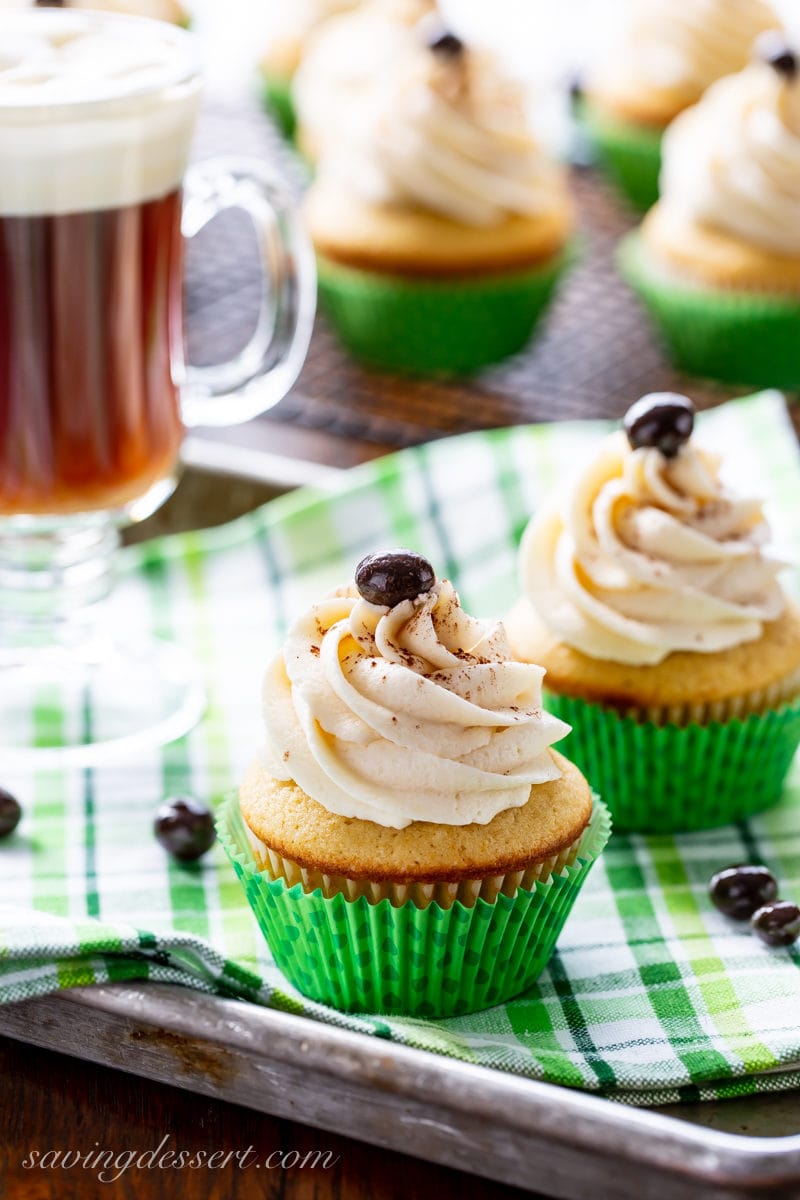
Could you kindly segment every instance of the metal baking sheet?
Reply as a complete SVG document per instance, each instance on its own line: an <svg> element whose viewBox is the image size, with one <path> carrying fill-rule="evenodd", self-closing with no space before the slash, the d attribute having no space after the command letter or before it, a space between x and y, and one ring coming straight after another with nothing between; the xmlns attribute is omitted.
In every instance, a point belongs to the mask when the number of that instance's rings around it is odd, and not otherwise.
<svg viewBox="0 0 800 1200"><path fill-rule="evenodd" d="M800 1133L784 1136L744 1136L657 1111L637 1109L578 1092L471 1065L279 1012L165 985L146 983L79 989L0 1008L0 1034L436 1162L568 1200L735 1200L745 1197L800 1198ZM783 1097L781 1123L800 1129L800 1097ZM731 1102L694 1107L693 1118L714 1122ZM750 1130L759 1130L758 1105L749 1099Z"/></svg>

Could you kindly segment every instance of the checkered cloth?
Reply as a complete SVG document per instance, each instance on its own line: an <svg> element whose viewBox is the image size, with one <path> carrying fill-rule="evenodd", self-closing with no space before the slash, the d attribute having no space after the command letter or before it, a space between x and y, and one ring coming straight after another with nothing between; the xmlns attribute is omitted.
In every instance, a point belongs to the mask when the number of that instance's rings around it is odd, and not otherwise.
<svg viewBox="0 0 800 1200"><path fill-rule="evenodd" d="M459 586L467 611L486 616L505 611L515 597L515 548L529 513L558 478L592 450L605 425L583 422L478 433L414 449L350 472L342 486L326 494L293 493L222 529L179 537L129 550L118 597L119 619L181 642L203 665L211 703L205 720L189 737L122 765L2 778L24 803L25 817L15 835L0 844L0 1000L12 1001L79 984L141 978L169 981L278 1008L476 1063L644 1104L776 1090L800 1083L800 953L771 950L711 908L705 889L710 875L725 864L753 858L773 868L785 897L800 898L800 771L796 770L783 805L744 825L683 837L615 837L588 879L547 971L527 995L483 1013L439 1022L343 1015L302 999L275 970L231 867L218 846L199 865L180 865L167 858L150 833L153 808L165 794L187 792L216 801L233 787L260 741L259 682L264 665L293 615L349 577L364 553L396 544L417 547ZM800 562L800 476L797 447L780 396L767 394L728 405L701 418L701 439L724 453L733 484L766 498L779 552Z"/></svg>

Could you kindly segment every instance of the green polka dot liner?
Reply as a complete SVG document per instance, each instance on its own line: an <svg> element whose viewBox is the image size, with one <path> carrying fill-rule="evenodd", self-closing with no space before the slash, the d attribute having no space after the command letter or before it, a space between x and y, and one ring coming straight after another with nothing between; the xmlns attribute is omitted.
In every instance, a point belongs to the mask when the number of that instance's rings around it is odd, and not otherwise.
<svg viewBox="0 0 800 1200"><path fill-rule="evenodd" d="M784 783L800 741L800 700L763 713L752 713L743 718L678 725L634 720L596 702L545 692L546 710L572 726L572 731L559 746L607 801L617 831L663 834L691 832L727 825L750 817L777 804L783 795Z"/></svg>
<svg viewBox="0 0 800 1200"><path fill-rule="evenodd" d="M623 238L617 252L618 267L623 277L638 295L674 364L689 373L739 385L751 385L796 390L800 385L800 298L795 296L709 287L671 276L651 258L638 231Z"/></svg>
<svg viewBox="0 0 800 1200"><path fill-rule="evenodd" d="M598 155L602 168L617 189L636 210L645 211L655 204L659 195L659 178L661 166L661 151L662 131L655 127L640 126L616 119L585 100L578 107L577 116Z"/></svg>
<svg viewBox="0 0 800 1200"><path fill-rule="evenodd" d="M590 821L581 838L573 862L528 890L520 888L512 897L501 893L491 903L479 897L470 907L458 901L446 908L435 902L421 908L411 901L395 907L387 897L376 903L363 894L352 900L340 892L326 898L319 888L307 893L300 882L291 887L257 868L237 799L234 794L218 809L218 833L276 963L288 980L307 997L343 1011L439 1018L472 1013L506 1001L528 990L544 969L584 881L610 836L610 817L604 804L596 799Z"/></svg>
<svg viewBox="0 0 800 1200"><path fill-rule="evenodd" d="M397 276L352 268L318 256L319 300L330 322L346 349L357 359L381 369L417 375L463 375L502 360L525 348L574 255L570 248L540 267L455 279L437 279Z"/></svg>

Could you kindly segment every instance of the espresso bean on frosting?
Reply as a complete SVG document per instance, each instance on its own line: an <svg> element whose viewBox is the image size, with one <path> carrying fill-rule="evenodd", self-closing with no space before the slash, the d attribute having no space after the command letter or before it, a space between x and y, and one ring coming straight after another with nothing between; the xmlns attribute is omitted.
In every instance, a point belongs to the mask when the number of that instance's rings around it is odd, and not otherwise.
<svg viewBox="0 0 800 1200"><path fill-rule="evenodd" d="M355 580L360 595L370 603L391 608L405 600L411 600L430 591L436 581L435 572L427 559L415 552L402 549L398 549L370 555L361 560L356 569Z"/></svg>
<svg viewBox="0 0 800 1200"><path fill-rule="evenodd" d="M667 458L674 457L691 436L694 428L695 407L687 397L673 393L652 393L644 396L630 407L624 419L624 429L632 449L657 448Z"/></svg>
<svg viewBox="0 0 800 1200"><path fill-rule="evenodd" d="M791 80L797 77L800 60L796 51L779 31L768 31L757 40L757 51L762 60L780 74Z"/></svg>

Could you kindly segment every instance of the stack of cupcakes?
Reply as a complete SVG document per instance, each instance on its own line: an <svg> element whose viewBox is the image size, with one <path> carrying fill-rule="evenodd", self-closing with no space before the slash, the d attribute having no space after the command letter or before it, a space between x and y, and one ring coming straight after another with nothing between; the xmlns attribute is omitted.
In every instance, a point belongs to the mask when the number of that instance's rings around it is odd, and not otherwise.
<svg viewBox="0 0 800 1200"><path fill-rule="evenodd" d="M608 813L577 769L550 748L569 728L541 709L542 669L513 661L502 624L477 621L465 613L451 584L436 579L428 561L408 550L366 558L355 581L301 615L266 675L263 697L268 749L220 815L220 834L279 967L304 995L346 1010L449 1017L506 1000L528 988L544 967L587 873L609 836Z"/></svg>

